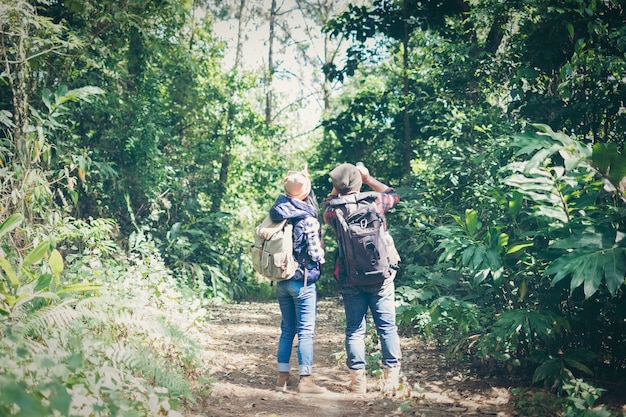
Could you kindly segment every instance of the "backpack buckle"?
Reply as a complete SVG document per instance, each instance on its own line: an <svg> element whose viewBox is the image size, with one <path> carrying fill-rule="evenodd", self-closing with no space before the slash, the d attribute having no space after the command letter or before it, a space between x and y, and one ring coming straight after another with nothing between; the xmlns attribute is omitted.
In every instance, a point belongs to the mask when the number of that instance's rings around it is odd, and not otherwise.
<svg viewBox="0 0 626 417"><path fill-rule="evenodd" d="M367 228L367 224L368 224L367 220L364 216L360 221L360 225L362 229L366 229Z"/></svg>

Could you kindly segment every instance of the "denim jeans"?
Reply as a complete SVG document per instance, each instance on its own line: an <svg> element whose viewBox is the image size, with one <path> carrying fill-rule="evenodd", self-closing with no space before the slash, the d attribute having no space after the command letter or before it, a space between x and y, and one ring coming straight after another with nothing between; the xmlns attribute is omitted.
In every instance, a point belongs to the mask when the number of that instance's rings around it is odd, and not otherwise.
<svg viewBox="0 0 626 417"><path fill-rule="evenodd" d="M395 303L395 289L394 282L390 279L379 285L374 285L350 287L343 287L341 291L346 315L346 329L345 344L347 355L347 366L352 370L364 369L366 365L365 339L366 333L366 314L370 308L379 338L382 352L382 363L385 368L399 367L402 356L396 322Z"/></svg>
<svg viewBox="0 0 626 417"><path fill-rule="evenodd" d="M277 356L279 372L290 372L290 360L294 337L298 336L297 352L299 365L299 375L310 375L312 371L313 359L313 341L315 328L317 293L315 283L309 283L305 289L301 280L286 280L277 283L276 293L282 315L281 330L278 346Z"/></svg>

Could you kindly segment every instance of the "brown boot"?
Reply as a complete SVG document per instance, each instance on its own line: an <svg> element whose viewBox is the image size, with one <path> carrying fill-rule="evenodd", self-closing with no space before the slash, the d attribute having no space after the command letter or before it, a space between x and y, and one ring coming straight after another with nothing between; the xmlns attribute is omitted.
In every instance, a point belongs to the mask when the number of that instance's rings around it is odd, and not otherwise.
<svg viewBox="0 0 626 417"><path fill-rule="evenodd" d="M383 385L383 390L384 394L392 396L396 394L400 385L400 367L387 368L384 368Z"/></svg>
<svg viewBox="0 0 626 417"><path fill-rule="evenodd" d="M289 376L290 376L289 372L279 372L278 375L276 383L276 390L279 391L283 392L287 391L287 385L289 380Z"/></svg>
<svg viewBox="0 0 626 417"><path fill-rule="evenodd" d="M301 375L299 383L297 390L299 393L314 394L323 394L327 392L326 388L316 385L310 375Z"/></svg>
<svg viewBox="0 0 626 417"><path fill-rule="evenodd" d="M366 373L365 369L359 369L357 370L350 370L351 382L349 388L351 392L359 394L366 394L367 390L367 386Z"/></svg>

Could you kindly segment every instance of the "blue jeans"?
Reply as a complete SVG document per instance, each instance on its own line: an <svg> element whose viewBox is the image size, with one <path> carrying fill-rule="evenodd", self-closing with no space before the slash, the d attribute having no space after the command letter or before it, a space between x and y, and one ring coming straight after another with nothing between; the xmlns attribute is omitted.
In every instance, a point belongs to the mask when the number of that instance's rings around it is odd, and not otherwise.
<svg viewBox="0 0 626 417"><path fill-rule="evenodd" d="M308 283L307 287L303 287L303 281L297 280L278 281L276 292L282 316L281 329L281 334L278 345L277 358L279 372L290 372L290 360L294 338L297 333L298 339L297 351L299 364L299 375L310 375L312 371L313 359L313 341L315 328L317 293L315 283Z"/></svg>
<svg viewBox="0 0 626 417"><path fill-rule="evenodd" d="M399 367L402 356L396 323L395 302L395 288L393 280L387 280L379 285L374 285L350 287L342 287L341 291L346 315L345 345L347 353L347 366L352 370L364 369L366 365L365 339L366 333L366 316L369 307L372 314L381 345L383 366L387 368Z"/></svg>

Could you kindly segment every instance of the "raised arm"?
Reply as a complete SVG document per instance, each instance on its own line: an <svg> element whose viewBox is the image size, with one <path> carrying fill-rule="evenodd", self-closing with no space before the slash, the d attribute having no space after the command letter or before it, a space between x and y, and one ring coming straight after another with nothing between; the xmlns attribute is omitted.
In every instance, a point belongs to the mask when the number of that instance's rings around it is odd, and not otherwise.
<svg viewBox="0 0 626 417"><path fill-rule="evenodd" d="M361 174L362 182L370 187L373 191L378 192L384 192L386 191L391 187L381 182L369 174L369 170L365 166L361 164L357 164L357 167Z"/></svg>

